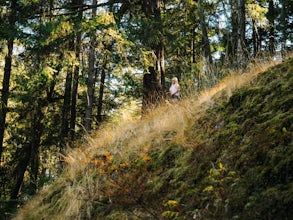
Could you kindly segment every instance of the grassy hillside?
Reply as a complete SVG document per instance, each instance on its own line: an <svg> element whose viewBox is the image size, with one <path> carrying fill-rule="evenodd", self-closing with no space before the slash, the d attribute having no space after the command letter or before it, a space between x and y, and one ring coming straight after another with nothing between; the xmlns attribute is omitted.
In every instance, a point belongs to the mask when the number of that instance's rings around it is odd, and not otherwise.
<svg viewBox="0 0 293 220"><path fill-rule="evenodd" d="M293 186L292 182L293 156L292 140L293 102L293 58L266 70L261 66L255 67L249 72L227 78L216 87L176 103L167 103L142 119L131 118L124 112L124 117L107 125L89 140L90 144L79 148L68 154L66 160L68 165L62 176L46 187L18 213L15 219L133 219L278 219L286 220L293 215Z"/></svg>

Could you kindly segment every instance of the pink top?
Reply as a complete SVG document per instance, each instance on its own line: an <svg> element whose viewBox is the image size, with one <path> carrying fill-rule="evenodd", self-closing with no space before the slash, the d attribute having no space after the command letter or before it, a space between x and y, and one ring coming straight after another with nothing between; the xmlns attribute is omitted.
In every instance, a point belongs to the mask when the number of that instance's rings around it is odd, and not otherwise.
<svg viewBox="0 0 293 220"><path fill-rule="evenodd" d="M180 93L180 88L179 84L172 84L170 87L169 92L170 90L171 95L179 95Z"/></svg>

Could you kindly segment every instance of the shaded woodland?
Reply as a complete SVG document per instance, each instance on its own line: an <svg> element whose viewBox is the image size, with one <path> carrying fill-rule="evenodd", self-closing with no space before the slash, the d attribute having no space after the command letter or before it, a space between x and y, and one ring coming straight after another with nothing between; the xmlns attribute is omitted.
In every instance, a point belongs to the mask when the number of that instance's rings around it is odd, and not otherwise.
<svg viewBox="0 0 293 220"><path fill-rule="evenodd" d="M64 169L64 157L69 147L74 148L85 142L86 136L99 129L103 129L102 124L112 119L116 114L120 114L119 109L134 103L141 108L135 115L145 115L168 99L168 87L173 76L178 76L184 96L196 94L205 89L213 86L232 71L243 72L252 63L273 59L282 60L292 49L292 0L273 1L239 0L212 1L206 0L108 0L103 1L91 0L10 0L0 2L0 130L0 219L14 212L16 208L34 195L43 185L54 181Z"/></svg>

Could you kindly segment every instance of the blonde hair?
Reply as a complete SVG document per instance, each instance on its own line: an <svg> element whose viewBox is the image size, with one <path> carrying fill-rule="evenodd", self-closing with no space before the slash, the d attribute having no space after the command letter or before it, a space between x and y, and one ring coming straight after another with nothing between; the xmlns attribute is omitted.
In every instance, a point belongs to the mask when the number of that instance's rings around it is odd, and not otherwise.
<svg viewBox="0 0 293 220"><path fill-rule="evenodd" d="M173 81L175 81L175 83L178 83L178 78L177 77L173 77L172 80Z"/></svg>

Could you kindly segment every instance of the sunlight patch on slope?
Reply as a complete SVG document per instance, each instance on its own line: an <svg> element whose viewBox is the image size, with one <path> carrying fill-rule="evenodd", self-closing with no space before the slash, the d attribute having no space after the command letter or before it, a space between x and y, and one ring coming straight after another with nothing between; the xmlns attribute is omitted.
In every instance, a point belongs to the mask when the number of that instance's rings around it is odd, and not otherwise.
<svg viewBox="0 0 293 220"><path fill-rule="evenodd" d="M178 143L184 143L184 133L189 127L200 115L204 114L206 110L214 105L214 98L218 96L229 99L235 90L243 86L248 85L251 80L258 74L264 71L275 64L275 62L263 64L259 63L250 67L248 72L240 74L234 72L230 72L230 76L225 78L214 87L203 91L200 94L187 97L179 102L168 101L142 118L132 117L131 111L137 113L137 108L129 107L121 111L120 117L117 116L115 120L104 126L91 137L88 140L90 144L85 148L83 153L88 152L85 156L90 158L97 154L101 154L107 151L109 151L122 161L132 154L139 151L146 146L157 144L158 146L165 141L172 141ZM78 153L79 158L82 154Z"/></svg>
<svg viewBox="0 0 293 220"><path fill-rule="evenodd" d="M226 98L230 98L235 90L244 86L248 85L257 75L262 73L264 72L269 68L277 64L279 62L271 61L271 62L263 63L259 62L255 64L252 64L249 66L247 71L241 74L237 72L233 71L229 71L229 76L225 78L212 88L202 91L198 97L198 101L200 104L204 104L208 106L210 106L214 104L213 98L220 92L222 97L225 94Z"/></svg>

